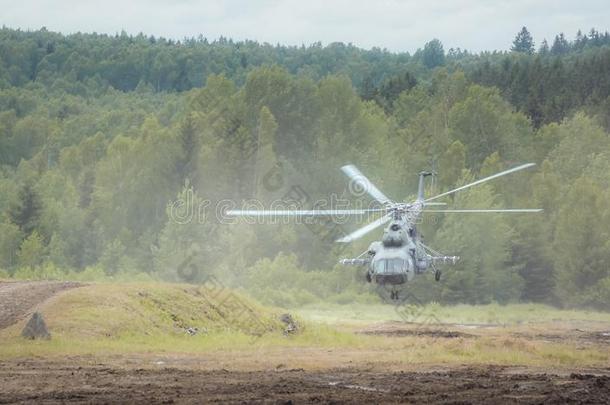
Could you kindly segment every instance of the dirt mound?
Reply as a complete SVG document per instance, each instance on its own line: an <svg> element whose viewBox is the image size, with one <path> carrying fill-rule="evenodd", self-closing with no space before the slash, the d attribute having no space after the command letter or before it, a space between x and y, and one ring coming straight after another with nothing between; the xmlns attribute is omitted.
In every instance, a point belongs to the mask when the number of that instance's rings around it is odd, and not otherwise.
<svg viewBox="0 0 610 405"><path fill-rule="evenodd" d="M604 403L610 390L609 377L602 375L583 374L559 375L530 372L509 373L501 367L475 367L440 371L420 372L413 371L395 372L376 372L356 367L322 371L284 370L274 371L236 371L220 370L208 371L173 368L151 369L114 367L105 365L92 366L31 361L0 364L0 378L3 382L3 394L0 402L62 402L66 401L115 403L148 402L171 402L196 403L200 402L263 403L456 403L521 403L528 404L551 403Z"/></svg>
<svg viewBox="0 0 610 405"><path fill-rule="evenodd" d="M360 334L381 336L402 337L411 336L422 337L445 338L473 338L477 336L449 329L446 324L430 325L415 324L396 322L384 322L382 323L373 325L356 332Z"/></svg>
<svg viewBox="0 0 610 405"><path fill-rule="evenodd" d="M251 337L253 341L264 334L282 332L286 327L279 319L278 312L264 307L237 291L219 286L213 288L206 285L199 286L162 283L91 283L58 295L38 306L49 297L60 290L80 286L74 283L48 283L12 283L2 284L0 297L2 322L2 327L27 319L34 311L42 312L51 332L67 340L73 339L116 338L123 336L181 336L185 335L194 336L223 333L240 332ZM17 336L17 329L11 328L8 336Z"/></svg>
<svg viewBox="0 0 610 405"><path fill-rule="evenodd" d="M73 282L33 281L26 281L22 282L0 282L0 329L5 328L25 318L34 310L36 306L42 303L54 295L64 290L81 286L81 284Z"/></svg>

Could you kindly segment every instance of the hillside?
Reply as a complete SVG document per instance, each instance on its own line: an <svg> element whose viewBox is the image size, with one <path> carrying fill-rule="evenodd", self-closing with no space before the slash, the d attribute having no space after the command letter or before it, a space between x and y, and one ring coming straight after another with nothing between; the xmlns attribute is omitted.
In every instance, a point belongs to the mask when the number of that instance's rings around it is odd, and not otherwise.
<svg viewBox="0 0 610 405"><path fill-rule="evenodd" d="M232 335L238 341L252 339L268 334L281 334L286 326L280 320L280 312L267 309L241 294L212 285L198 286L158 284L112 284L66 285L50 282L0 283L3 302L0 313L4 318L7 304L17 300L20 308L30 310L12 319L18 323L6 322L0 332L4 339L15 339L27 321L26 314L35 310L42 313L53 340L59 341L60 349L71 350L70 345L84 345L85 350L89 350L104 340L112 347L112 341L128 345L139 342L150 348L163 341L188 336L214 336L215 340ZM36 291L37 302L24 303L24 290ZM11 287L13 291L6 291L5 287Z"/></svg>

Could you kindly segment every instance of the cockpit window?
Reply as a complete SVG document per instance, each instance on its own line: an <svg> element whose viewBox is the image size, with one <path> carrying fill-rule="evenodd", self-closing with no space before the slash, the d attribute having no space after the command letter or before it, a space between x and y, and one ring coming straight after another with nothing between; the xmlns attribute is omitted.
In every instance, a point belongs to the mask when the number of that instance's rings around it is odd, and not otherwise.
<svg viewBox="0 0 610 405"><path fill-rule="evenodd" d="M406 261L397 257L396 259L380 259L375 262L374 266L376 273L403 273L406 269Z"/></svg>
<svg viewBox="0 0 610 405"><path fill-rule="evenodd" d="M386 260L384 259L380 259L375 262L374 266L376 273L385 273L386 267Z"/></svg>

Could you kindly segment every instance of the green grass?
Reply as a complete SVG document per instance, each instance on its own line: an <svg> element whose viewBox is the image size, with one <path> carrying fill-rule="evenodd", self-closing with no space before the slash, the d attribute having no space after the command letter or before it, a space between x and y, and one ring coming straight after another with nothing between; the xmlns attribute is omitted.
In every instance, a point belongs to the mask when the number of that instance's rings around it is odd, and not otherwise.
<svg viewBox="0 0 610 405"><path fill-rule="evenodd" d="M277 310L265 308L256 302L236 292L221 288L212 290L199 286L155 283L133 284L111 284L104 283L89 285L68 291L53 298L44 305L42 312L49 327L57 336L76 339L94 337L120 338L128 336L184 335L186 328L190 327L209 332L236 331L259 333L282 330L282 326L278 319Z"/></svg>
<svg viewBox="0 0 610 405"><path fill-rule="evenodd" d="M323 363L330 367L352 364L381 364L402 366L416 364L487 364L528 365L552 367L603 366L610 362L610 353L605 346L580 347L572 342L547 342L522 338L510 334L510 328L499 328L495 336L482 335L476 338L437 339L427 336L392 337L354 334L354 327L383 320L402 320L400 314L391 305L344 305L320 304L292 312L302 328L299 333L287 336L283 334L284 326L278 319L283 310L265 307L235 291L223 290L224 295L235 294L239 302L247 305L253 315L265 325L264 330L254 329L248 318L240 318L238 307L221 304L219 298L213 299L205 288L188 285L154 283L136 284L108 284L100 283L66 291L46 302L40 309L53 336L50 341L23 340L19 335L25 320L0 332L0 359L21 358L62 358L66 356L86 356L98 358L119 355L156 355L160 354L228 358L237 361L242 358L260 358L262 362L282 361L293 367L310 367ZM610 322L610 314L581 311L563 311L540 305L490 305L478 307L463 305L452 307L427 305L421 318L434 314L441 322L460 323L486 323L503 324L575 319L580 320ZM200 334L189 336L185 331L186 326L199 328Z"/></svg>
<svg viewBox="0 0 610 405"><path fill-rule="evenodd" d="M398 306L390 304L352 304L348 305L324 304L308 305L296 311L303 319L330 324L344 323L351 324L369 323L373 321L404 321L417 322L436 321L444 323L463 324L484 324L511 325L523 323L539 323L555 321L579 321L610 322L610 313L581 310L563 310L540 304L510 304L506 305L492 304L475 306L469 305L442 306L434 303L419 307Z"/></svg>
<svg viewBox="0 0 610 405"><path fill-rule="evenodd" d="M254 341L249 336L235 332L214 334L207 336L158 336L147 338L140 336L124 336L120 338L67 339L59 337L49 341L27 341L14 337L4 341L0 349L0 359L23 358L63 358L71 356L84 356L102 359L118 355L165 355L209 358L218 354L234 359L236 364L242 356L255 355L260 357L264 363L267 356L272 357L275 353L293 349L289 354L300 354L282 361L293 362L292 367L298 367L307 362L314 361L316 356L333 362L334 366L341 366L340 360L349 359L349 364L420 365L486 364L567 368L572 367L605 367L610 361L610 352L597 348L577 348L568 344L529 342L522 339L502 339L490 338L468 339L434 339L423 337L392 338L388 337L357 336L325 330L288 337L272 333Z"/></svg>
<svg viewBox="0 0 610 405"><path fill-rule="evenodd" d="M28 341L21 338L19 334L24 325L23 321L0 332L0 358L52 354L120 353L137 352L203 352L211 350L247 350L253 347L288 346L311 346L328 347L357 345L358 337L350 333L338 331L326 325L306 322L296 319L301 327L300 333L293 336L284 336L285 325L278 320L282 310L262 306L248 297L231 290L209 290L200 286L155 283L129 284L102 283L69 290L45 303L41 310L53 338L49 341ZM194 336L187 335L186 328L197 328L200 332Z"/></svg>

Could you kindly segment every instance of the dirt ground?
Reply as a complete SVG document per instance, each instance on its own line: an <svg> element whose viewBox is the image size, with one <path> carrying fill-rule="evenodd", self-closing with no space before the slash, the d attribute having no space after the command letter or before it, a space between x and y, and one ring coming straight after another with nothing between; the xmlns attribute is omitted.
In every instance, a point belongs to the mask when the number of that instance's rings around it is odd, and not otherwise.
<svg viewBox="0 0 610 405"><path fill-rule="evenodd" d="M32 313L36 307L57 293L64 290L80 286L80 283L68 282L40 281L24 282L6 282L0 281L0 329L7 327L26 317Z"/></svg>
<svg viewBox="0 0 610 405"><path fill-rule="evenodd" d="M253 403L439 403L452 404L487 403L608 403L610 399L610 376L576 373L565 375L553 375L542 373L531 373L504 367L475 367L429 371L410 371L392 372L372 371L361 368L330 369L322 371L282 370L253 371L249 372L221 370L200 370L165 367L156 369L115 367L106 365L69 365L65 362L29 361L5 363L0 365L0 379L2 386L1 403L27 402L32 403L76 402L117 403L193 403L208 402Z"/></svg>
<svg viewBox="0 0 610 405"><path fill-rule="evenodd" d="M279 348L275 351L222 352L192 355L155 353L114 356L81 356L50 359L32 358L0 361L0 403L199 403L203 402L260 403L440 403L446 404L511 403L541 404L548 403L610 403L610 367L593 369L555 370L510 366L389 365L375 360L374 349ZM47 299L61 291L79 286L74 283L39 282L0 283L0 329L23 319ZM485 325L444 325L440 328L400 322L378 322L355 331L363 334L393 337L414 336L428 336L440 339L477 339L483 336L493 336L499 329ZM572 342L580 347L592 345L610 348L608 325L576 324L563 325L559 323L552 327L515 329L510 333L524 339ZM360 361L353 360L369 349L373 354ZM291 360L303 365L304 369L291 367Z"/></svg>
<svg viewBox="0 0 610 405"><path fill-rule="evenodd" d="M449 339L455 338L476 339L483 336L492 337L496 336L522 338L526 340L553 343L571 343L579 347L598 346L607 346L610 351L610 329L608 323L602 322L568 320L570 321L556 321L542 324L537 326L529 324L511 327L509 332L502 325L479 324L450 324L446 323L429 325L395 321L379 322L356 331L356 333L368 335L398 337L413 336Z"/></svg>

